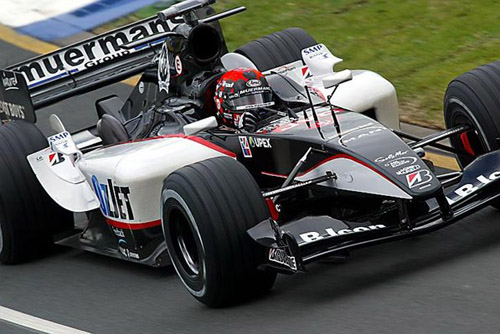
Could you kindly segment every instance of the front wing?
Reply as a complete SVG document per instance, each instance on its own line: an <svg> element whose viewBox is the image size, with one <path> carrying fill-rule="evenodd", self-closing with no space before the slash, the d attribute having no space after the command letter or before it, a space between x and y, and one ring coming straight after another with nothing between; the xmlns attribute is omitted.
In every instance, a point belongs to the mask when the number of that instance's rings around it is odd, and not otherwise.
<svg viewBox="0 0 500 334"><path fill-rule="evenodd" d="M387 242L399 240L431 232L452 224L492 204L500 202L500 151L495 151L478 158L471 164L464 169L460 182L452 187L448 187L426 201L430 209L420 216L410 221L405 213L404 203L399 212L399 222L396 226L387 224L379 219L375 219L362 223L345 222L328 216L307 216L279 225L270 218L247 231L251 238L268 250L267 264L262 265L284 273L294 273L298 271L305 271L305 265L312 262L337 254L342 251L365 247Z"/></svg>

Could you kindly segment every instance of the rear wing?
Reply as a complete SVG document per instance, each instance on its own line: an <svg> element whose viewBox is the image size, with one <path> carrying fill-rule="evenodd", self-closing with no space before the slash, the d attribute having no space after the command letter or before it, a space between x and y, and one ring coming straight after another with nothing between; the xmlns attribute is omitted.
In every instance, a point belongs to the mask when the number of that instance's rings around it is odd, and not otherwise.
<svg viewBox="0 0 500 334"><path fill-rule="evenodd" d="M156 17L151 17L54 51L8 67L2 74L10 72L18 72L24 75L33 107L37 109L76 95L84 93L122 80L142 72L150 65L156 51L161 45L163 39L153 40L126 50L121 48L122 45L170 31L183 22L182 18L173 18L167 21L162 20Z"/></svg>

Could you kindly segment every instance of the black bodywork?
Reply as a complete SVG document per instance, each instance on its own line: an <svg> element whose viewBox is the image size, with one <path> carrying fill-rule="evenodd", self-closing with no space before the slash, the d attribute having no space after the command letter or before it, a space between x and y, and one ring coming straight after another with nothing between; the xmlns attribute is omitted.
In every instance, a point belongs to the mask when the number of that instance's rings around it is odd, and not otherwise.
<svg viewBox="0 0 500 334"><path fill-rule="evenodd" d="M432 164L419 156L412 147L419 143L406 143L391 130L365 115L339 109L335 110L341 129L341 134L335 129L329 107L316 107L320 122L307 121L304 117L293 119L286 117L276 120L253 134L227 134L216 132L206 138L236 153L239 161L243 163L254 176L268 201L271 212L276 212L276 216L262 222L247 232L255 241L270 250L270 258L275 256L274 249L284 250L280 263L269 261L265 266L286 272L305 270L304 264L350 249L408 237L432 231L453 223L492 203L500 198L500 152L493 152L479 157L462 172L440 175L435 174ZM339 178L346 177L345 172L333 168L313 178L291 182L287 188L284 181L293 171L297 163L309 149L313 149L297 173L298 177L337 157L348 159L367 168L373 176L380 175L391 185L405 191L409 198L396 198L386 194L375 185L367 192L338 189L335 182ZM250 144L251 156L244 153L241 137L255 144ZM291 266L283 257L293 257L297 266ZM256 147L259 142L269 142L267 146ZM353 171L350 177L363 177ZM421 181L409 180L412 175ZM309 119L313 119L310 108ZM455 135L452 130L447 135Z"/></svg>

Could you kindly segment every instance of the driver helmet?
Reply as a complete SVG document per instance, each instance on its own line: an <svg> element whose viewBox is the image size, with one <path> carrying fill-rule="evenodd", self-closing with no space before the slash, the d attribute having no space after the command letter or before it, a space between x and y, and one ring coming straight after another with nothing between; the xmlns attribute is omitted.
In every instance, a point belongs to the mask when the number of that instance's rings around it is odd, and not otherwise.
<svg viewBox="0 0 500 334"><path fill-rule="evenodd" d="M272 90L263 74L256 69L244 68L229 70L218 81L215 92L215 102L217 109L217 114L222 123L229 126L238 128L239 122L242 115L246 112L250 112L257 116L259 109L272 106L274 105Z"/></svg>

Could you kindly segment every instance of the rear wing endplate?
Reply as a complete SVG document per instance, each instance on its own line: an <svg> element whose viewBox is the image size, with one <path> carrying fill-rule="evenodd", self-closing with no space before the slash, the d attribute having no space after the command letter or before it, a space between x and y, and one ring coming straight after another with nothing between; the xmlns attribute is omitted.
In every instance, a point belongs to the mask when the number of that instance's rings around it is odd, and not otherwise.
<svg viewBox="0 0 500 334"><path fill-rule="evenodd" d="M3 70L0 70L0 121L21 120L25 120L34 123L36 122L36 117L25 78L21 73Z"/></svg>

